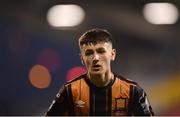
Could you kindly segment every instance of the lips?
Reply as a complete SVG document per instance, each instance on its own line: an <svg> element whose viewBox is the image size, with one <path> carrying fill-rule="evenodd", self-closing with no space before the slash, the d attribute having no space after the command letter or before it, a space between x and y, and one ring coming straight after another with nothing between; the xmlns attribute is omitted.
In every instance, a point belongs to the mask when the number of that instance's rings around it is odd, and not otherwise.
<svg viewBox="0 0 180 117"><path fill-rule="evenodd" d="M101 65L93 65L92 68L92 70L98 72L96 71L100 71L101 67Z"/></svg>
<svg viewBox="0 0 180 117"><path fill-rule="evenodd" d="M97 68L101 67L101 65L93 65L93 68Z"/></svg>

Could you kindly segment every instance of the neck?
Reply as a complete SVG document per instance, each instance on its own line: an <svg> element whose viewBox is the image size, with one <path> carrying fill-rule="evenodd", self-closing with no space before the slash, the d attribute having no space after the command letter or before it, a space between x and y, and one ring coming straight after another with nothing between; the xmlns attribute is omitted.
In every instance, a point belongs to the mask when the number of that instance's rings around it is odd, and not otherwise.
<svg viewBox="0 0 180 117"><path fill-rule="evenodd" d="M110 73L95 75L93 75L89 74L88 76L90 80L95 86L99 87L103 87L108 85L113 77L113 73L111 71Z"/></svg>

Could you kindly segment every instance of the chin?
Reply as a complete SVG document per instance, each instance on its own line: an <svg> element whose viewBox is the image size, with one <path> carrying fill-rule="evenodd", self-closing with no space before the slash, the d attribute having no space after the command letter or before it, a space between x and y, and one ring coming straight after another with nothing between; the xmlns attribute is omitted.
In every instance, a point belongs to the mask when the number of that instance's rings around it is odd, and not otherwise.
<svg viewBox="0 0 180 117"><path fill-rule="evenodd" d="M104 73L101 71L94 71L89 73L92 75L102 75Z"/></svg>

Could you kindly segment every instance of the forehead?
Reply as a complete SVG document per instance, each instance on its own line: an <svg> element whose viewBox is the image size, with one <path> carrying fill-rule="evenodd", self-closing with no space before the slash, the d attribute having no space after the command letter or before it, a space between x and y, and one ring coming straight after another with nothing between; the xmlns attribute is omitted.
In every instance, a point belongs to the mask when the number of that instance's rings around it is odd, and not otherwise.
<svg viewBox="0 0 180 117"><path fill-rule="evenodd" d="M85 44L81 46L81 50L85 51L91 49L105 48L104 49L112 48L112 44L107 42L103 42L101 43L93 44L91 43L87 45Z"/></svg>

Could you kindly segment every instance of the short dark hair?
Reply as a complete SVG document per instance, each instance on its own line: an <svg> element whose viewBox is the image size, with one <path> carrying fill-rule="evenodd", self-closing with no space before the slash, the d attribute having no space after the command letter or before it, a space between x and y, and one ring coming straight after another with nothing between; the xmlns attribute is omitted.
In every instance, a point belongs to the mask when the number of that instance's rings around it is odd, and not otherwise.
<svg viewBox="0 0 180 117"><path fill-rule="evenodd" d="M79 39L79 45L80 47L85 44L86 45L90 44L94 44L94 45L101 42L110 42L112 45L112 37L111 35L107 30L98 28L93 28L95 29L91 29L87 31L83 34L82 35Z"/></svg>

